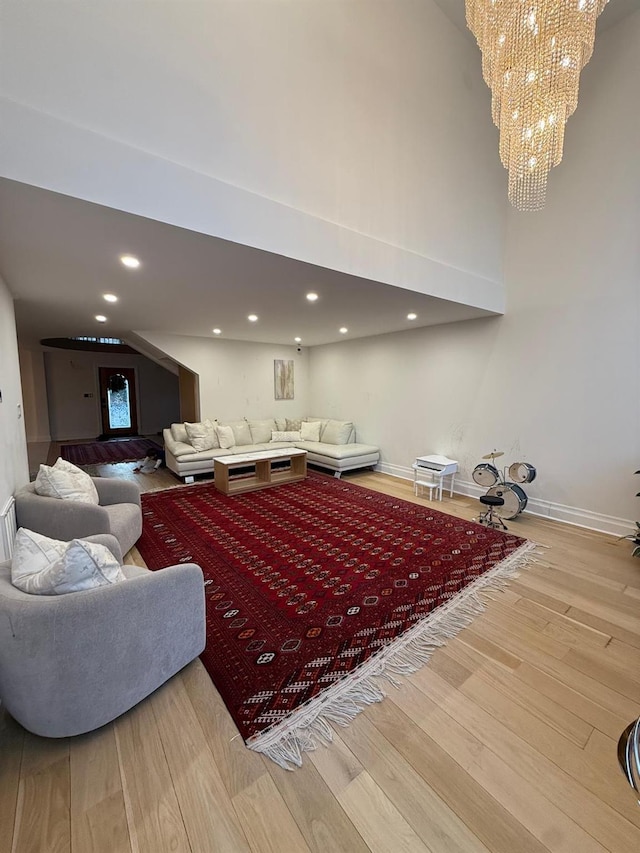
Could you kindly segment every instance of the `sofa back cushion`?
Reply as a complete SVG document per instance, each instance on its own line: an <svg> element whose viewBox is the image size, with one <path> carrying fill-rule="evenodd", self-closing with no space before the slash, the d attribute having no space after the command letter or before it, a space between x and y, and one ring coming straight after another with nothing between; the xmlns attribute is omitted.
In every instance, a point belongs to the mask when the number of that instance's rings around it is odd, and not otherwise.
<svg viewBox="0 0 640 853"><path fill-rule="evenodd" d="M271 433L277 429L276 424L274 419L267 419L263 420L248 420L253 444L266 443L271 441Z"/></svg>
<svg viewBox="0 0 640 853"><path fill-rule="evenodd" d="M200 452L220 447L215 427L215 422L208 419L204 420L206 421L193 423L186 422L184 424L188 437L188 441L193 447L196 452Z"/></svg>
<svg viewBox="0 0 640 853"><path fill-rule="evenodd" d="M344 445L349 443L354 427L352 422L332 420L328 420L322 432L322 442L335 445Z"/></svg>
<svg viewBox="0 0 640 853"><path fill-rule="evenodd" d="M186 427L184 423L173 423L170 428L171 434L174 440L179 442L186 443L190 443Z"/></svg>
<svg viewBox="0 0 640 853"><path fill-rule="evenodd" d="M235 421L226 421L222 422L222 425L232 428L234 439L234 445L237 446L249 445L253 443L253 441L249 424L246 420L239 420Z"/></svg>

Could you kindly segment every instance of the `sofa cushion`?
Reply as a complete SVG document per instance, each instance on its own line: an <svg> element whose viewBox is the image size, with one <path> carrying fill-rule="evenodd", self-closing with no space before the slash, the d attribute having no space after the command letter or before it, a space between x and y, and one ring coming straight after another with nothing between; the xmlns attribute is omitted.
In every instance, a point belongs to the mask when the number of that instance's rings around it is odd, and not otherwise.
<svg viewBox="0 0 640 853"><path fill-rule="evenodd" d="M309 422L303 422L301 423L300 438L304 441L312 441L316 442L320 441L321 424L319 421Z"/></svg>
<svg viewBox="0 0 640 853"><path fill-rule="evenodd" d="M183 423L172 423L170 429L171 433L174 440L178 442L189 443L189 439L185 424Z"/></svg>
<svg viewBox="0 0 640 853"><path fill-rule="evenodd" d="M65 460L59 458L53 467L41 464L34 485L36 494L43 496L84 503L99 504L99 498L94 483L88 474Z"/></svg>
<svg viewBox="0 0 640 853"><path fill-rule="evenodd" d="M232 427L220 424L218 424L216 428L217 436L221 448L226 449L232 448L235 444L235 439Z"/></svg>
<svg viewBox="0 0 640 853"><path fill-rule="evenodd" d="M116 559L106 546L80 539L74 539L71 543L53 540L21 527L16 535L14 552L12 560L12 583L24 592L41 595L58 595L90 589L123 581L125 577Z"/></svg>
<svg viewBox="0 0 640 853"><path fill-rule="evenodd" d="M271 434L276 428L275 419L267 419L263 420L248 420L252 439L252 443L263 443L271 441Z"/></svg>
<svg viewBox="0 0 640 853"><path fill-rule="evenodd" d="M193 445L177 441L172 441L170 445L166 445L167 449L172 453L174 457L179 458L187 455L191 455L197 452L209 452L209 454L214 450L220 449L218 448L209 448L208 451L196 451ZM216 435L216 441L217 439L217 433Z"/></svg>
<svg viewBox="0 0 640 853"><path fill-rule="evenodd" d="M290 430L286 431L272 431L270 442L295 442L301 440L301 435L300 430Z"/></svg>
<svg viewBox="0 0 640 853"><path fill-rule="evenodd" d="M286 431L300 431L301 427L302 419L298 418L299 419L292 419L286 418Z"/></svg>
<svg viewBox="0 0 640 853"><path fill-rule="evenodd" d="M196 452L200 452L217 447L219 444L214 422L208 419L204 420L206 421L193 423L185 422L185 427L189 441Z"/></svg>
<svg viewBox="0 0 640 853"><path fill-rule="evenodd" d="M228 424L232 429L235 441L235 445L239 446L250 445L254 443L253 440L250 427L248 421L239 421L235 422L232 422Z"/></svg>
<svg viewBox="0 0 640 853"><path fill-rule="evenodd" d="M339 460L343 459L356 458L359 456L368 456L372 454L379 454L379 448L371 445L356 443L351 443L344 445L333 445L322 442L301 441L296 443L296 447L306 450L309 454L313 454Z"/></svg>
<svg viewBox="0 0 640 853"><path fill-rule="evenodd" d="M329 419L322 433L322 442L335 445L343 445L348 443L352 432L354 428L352 422L333 420Z"/></svg>

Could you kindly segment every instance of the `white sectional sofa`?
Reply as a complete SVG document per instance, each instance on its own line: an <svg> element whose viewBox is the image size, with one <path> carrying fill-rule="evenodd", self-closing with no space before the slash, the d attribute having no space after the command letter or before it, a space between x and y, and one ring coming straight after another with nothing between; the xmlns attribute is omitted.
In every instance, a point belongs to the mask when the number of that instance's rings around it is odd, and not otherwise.
<svg viewBox="0 0 640 853"><path fill-rule="evenodd" d="M213 460L217 457L283 448L295 447L306 450L308 462L331 470L337 478L344 471L375 466L380 458L379 447L357 442L353 422L310 417L299 420L274 418L221 421L208 419L196 424L175 423L163 431L167 467L186 482L193 482L195 475L213 472Z"/></svg>

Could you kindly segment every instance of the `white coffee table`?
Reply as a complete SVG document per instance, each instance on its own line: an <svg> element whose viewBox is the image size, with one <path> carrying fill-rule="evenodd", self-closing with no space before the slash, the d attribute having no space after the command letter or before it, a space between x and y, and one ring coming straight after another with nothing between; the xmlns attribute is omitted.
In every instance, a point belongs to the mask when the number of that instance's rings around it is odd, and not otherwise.
<svg viewBox="0 0 640 853"><path fill-rule="evenodd" d="M307 473L307 451L292 448L241 454L236 454L214 459L214 486L225 495L233 495L306 479ZM252 468L252 474L232 477L234 470ZM280 469L272 467L278 462L290 462L289 467Z"/></svg>

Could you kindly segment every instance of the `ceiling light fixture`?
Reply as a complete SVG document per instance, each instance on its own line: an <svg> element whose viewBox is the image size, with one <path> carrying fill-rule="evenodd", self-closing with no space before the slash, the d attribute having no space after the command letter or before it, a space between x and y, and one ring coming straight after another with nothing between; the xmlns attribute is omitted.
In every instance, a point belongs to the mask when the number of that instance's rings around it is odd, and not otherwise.
<svg viewBox="0 0 640 853"><path fill-rule="evenodd" d="M137 269L140 265L139 259L134 256L130 255L123 255L119 257L122 263L122 264L129 268L133 269Z"/></svg>
<svg viewBox="0 0 640 853"><path fill-rule="evenodd" d="M103 315L99 314L100 315L95 315L95 320L101 323L105 323L107 321L107 317Z"/></svg>
<svg viewBox="0 0 640 853"><path fill-rule="evenodd" d="M306 294L306 297L308 301L313 302L317 301L319 297L317 293L313 292L311 292Z"/></svg>
<svg viewBox="0 0 640 853"><path fill-rule="evenodd" d="M302 339L299 337L295 337L294 340L297 343L301 343Z"/></svg>
<svg viewBox="0 0 640 853"><path fill-rule="evenodd" d="M257 322L258 320L258 315L254 314L250 314L247 318L250 322Z"/></svg>
<svg viewBox="0 0 640 853"><path fill-rule="evenodd" d="M103 293L103 299L108 302L110 303L114 303L118 301L118 297L114 294L109 293L105 293L104 295Z"/></svg>
<svg viewBox="0 0 640 853"><path fill-rule="evenodd" d="M348 328L346 327L342 327L338 330L341 334L345 334L348 332Z"/></svg>
<svg viewBox="0 0 640 853"><path fill-rule="evenodd" d="M580 72L592 56L595 37L596 21L608 0L474 0L466 0L466 21L481 48L483 76L492 93L492 119L500 131L499 150L501 162L509 172L508 197L513 206L522 211L544 208L548 173L562 159L565 122L577 107Z"/></svg>
<svg viewBox="0 0 640 853"><path fill-rule="evenodd" d="M412 312L407 315L407 319L409 320L413 320L417 319L417 314Z"/></svg>
<svg viewBox="0 0 640 853"><path fill-rule="evenodd" d="M212 331L214 335L220 335L221 333L221 329L217 328L214 328Z"/></svg>

